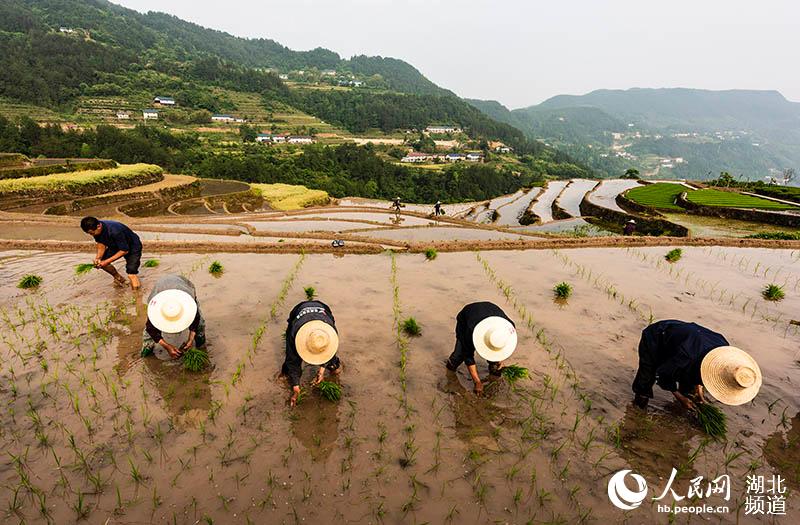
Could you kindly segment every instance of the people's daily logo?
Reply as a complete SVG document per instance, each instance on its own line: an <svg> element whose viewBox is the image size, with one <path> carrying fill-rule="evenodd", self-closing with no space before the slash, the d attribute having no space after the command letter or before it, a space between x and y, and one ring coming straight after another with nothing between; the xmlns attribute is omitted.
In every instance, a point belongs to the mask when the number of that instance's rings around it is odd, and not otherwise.
<svg viewBox="0 0 800 525"><path fill-rule="evenodd" d="M608 496L611 502L618 508L624 510L632 510L638 507L643 502L647 495L648 490L646 481L643 477L628 470L621 470L615 474L609 479L608 486ZM626 478L629 474L636 486L635 490L630 490L626 484Z"/></svg>

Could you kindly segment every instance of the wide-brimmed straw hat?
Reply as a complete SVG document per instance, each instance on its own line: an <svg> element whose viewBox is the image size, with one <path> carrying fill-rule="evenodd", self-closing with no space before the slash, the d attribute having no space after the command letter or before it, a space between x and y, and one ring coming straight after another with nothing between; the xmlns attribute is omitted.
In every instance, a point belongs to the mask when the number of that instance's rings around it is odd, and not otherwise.
<svg viewBox="0 0 800 525"><path fill-rule="evenodd" d="M179 333L188 328L195 318L197 311L197 304L190 294L182 290L173 289L163 291L157 294L148 302L147 315L151 323L159 330L166 333Z"/></svg>
<svg viewBox="0 0 800 525"><path fill-rule="evenodd" d="M484 319L475 326L472 336L474 346L478 354L489 362L499 362L508 358L515 350L517 343L517 334L514 325L505 318L497 316L492 316Z"/></svg>
<svg viewBox="0 0 800 525"><path fill-rule="evenodd" d="M756 361L746 352L738 348L730 346L722 346L714 349L705 356L701 364L701 376L704 386L713 397L722 403L728 405L740 405L751 401L757 394L762 384L762 374Z"/></svg>
<svg viewBox="0 0 800 525"><path fill-rule="evenodd" d="M634 219L631 219L626 222L631 223L635 224L636 223Z"/></svg>
<svg viewBox="0 0 800 525"><path fill-rule="evenodd" d="M299 329L295 339L295 345L298 353L304 362L314 365L320 365L324 364L334 357L338 349L339 339L337 332L331 325L319 320L313 320L306 323Z"/></svg>

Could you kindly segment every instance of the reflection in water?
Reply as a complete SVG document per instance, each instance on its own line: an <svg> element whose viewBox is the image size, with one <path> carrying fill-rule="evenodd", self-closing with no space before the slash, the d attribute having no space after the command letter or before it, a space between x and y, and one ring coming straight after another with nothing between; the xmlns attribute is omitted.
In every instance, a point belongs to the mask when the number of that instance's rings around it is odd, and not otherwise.
<svg viewBox="0 0 800 525"><path fill-rule="evenodd" d="M162 361L153 356L141 359L142 334L146 321L146 306L137 294L134 311L123 318L121 323L127 326L128 330L119 330L114 333L118 340L117 350L118 360L115 369L121 378L140 361L144 361L144 377L159 392L165 403L165 410L172 416L176 427L195 427L205 420L211 407L212 398L210 384L211 368L199 373L184 371L181 361ZM213 353L212 344L208 343L209 354Z"/></svg>
<svg viewBox="0 0 800 525"><path fill-rule="evenodd" d="M329 456L335 446L338 436L338 419L339 403L329 401L321 397L318 389L313 388L292 411L290 415L292 433L310 453L313 461L324 460Z"/></svg>
<svg viewBox="0 0 800 525"><path fill-rule="evenodd" d="M688 480L696 476L692 456L698 448L689 444L693 437L700 436L701 432L679 413L646 411L629 404L619 426L620 456L625 459L634 471L647 475L668 478L673 468L678 469L677 480Z"/></svg>
<svg viewBox="0 0 800 525"><path fill-rule="evenodd" d="M405 219L401 217L402 216L398 213L391 217L390 218L390 222L394 225L396 226L401 224L401 223L405 221Z"/></svg>
<svg viewBox="0 0 800 525"><path fill-rule="evenodd" d="M770 435L765 442L763 448L764 455L771 466L777 470L780 475L784 476L789 487L795 490L800 489L800 412L792 418L789 429L785 434L782 430L778 430Z"/></svg>

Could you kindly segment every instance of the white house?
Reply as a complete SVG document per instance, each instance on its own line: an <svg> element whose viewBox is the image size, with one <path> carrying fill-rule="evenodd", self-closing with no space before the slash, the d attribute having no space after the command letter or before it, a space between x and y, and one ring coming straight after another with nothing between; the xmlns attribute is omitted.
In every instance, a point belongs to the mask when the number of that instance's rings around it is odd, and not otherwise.
<svg viewBox="0 0 800 525"><path fill-rule="evenodd" d="M401 159L401 163L421 163L426 162L432 159L432 156L426 153L418 152L411 152Z"/></svg>
<svg viewBox="0 0 800 525"><path fill-rule="evenodd" d="M144 110L143 111L143 119L146 120L157 120L159 115L158 116L158 111L154 109L146 109Z"/></svg>
<svg viewBox="0 0 800 525"><path fill-rule="evenodd" d="M320 73L324 76L336 76L336 71L334 70L324 70Z"/></svg>
<svg viewBox="0 0 800 525"><path fill-rule="evenodd" d="M130 115L128 112L122 111L118 111L116 114L116 118L119 120L128 120L130 119Z"/></svg>
<svg viewBox="0 0 800 525"><path fill-rule="evenodd" d="M272 140L273 136L269 134L258 134L256 137L256 142L263 143L267 143L272 142Z"/></svg>
<svg viewBox="0 0 800 525"><path fill-rule="evenodd" d="M455 126L445 125L432 125L427 127L425 131L428 133L442 134L449 133L457 133L461 131L461 129Z"/></svg>
<svg viewBox="0 0 800 525"><path fill-rule="evenodd" d="M176 104L174 99L170 97L156 96L153 100L154 103L167 106L173 106Z"/></svg>
<svg viewBox="0 0 800 525"><path fill-rule="evenodd" d="M288 74L279 74L279 79L284 80L288 80L289 78Z"/></svg>
<svg viewBox="0 0 800 525"><path fill-rule="evenodd" d="M284 143L288 140L286 135L273 135L272 138L272 142L275 143Z"/></svg>
<svg viewBox="0 0 800 525"><path fill-rule="evenodd" d="M307 136L289 136L286 141L291 144L310 144L314 142L313 137Z"/></svg>
<svg viewBox="0 0 800 525"><path fill-rule="evenodd" d="M457 153L451 153L446 155L445 159L449 162L459 162L465 160L465 156L463 154Z"/></svg>
<svg viewBox="0 0 800 525"><path fill-rule="evenodd" d="M469 152L466 156L466 160L469 162L478 162L482 161L484 157L483 153L479 152Z"/></svg>
<svg viewBox="0 0 800 525"><path fill-rule="evenodd" d="M72 34L75 33L75 30L71 28L62 26L59 29L60 32L68 34Z"/></svg>
<svg viewBox="0 0 800 525"><path fill-rule="evenodd" d="M225 114L214 114L211 118L212 121L221 122L233 122L235 121L235 117L231 115Z"/></svg>

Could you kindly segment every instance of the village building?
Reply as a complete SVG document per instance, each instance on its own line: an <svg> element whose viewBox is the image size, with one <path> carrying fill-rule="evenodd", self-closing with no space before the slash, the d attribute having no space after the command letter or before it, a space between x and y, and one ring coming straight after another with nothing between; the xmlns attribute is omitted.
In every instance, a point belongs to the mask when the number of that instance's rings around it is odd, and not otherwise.
<svg viewBox="0 0 800 525"><path fill-rule="evenodd" d="M154 109L147 109L143 110L143 119L146 120L157 120L159 116L158 111Z"/></svg>
<svg viewBox="0 0 800 525"><path fill-rule="evenodd" d="M72 34L75 33L75 30L71 28L62 26L59 29L60 32L68 34Z"/></svg>
<svg viewBox="0 0 800 525"><path fill-rule="evenodd" d="M290 136L285 140L291 144L310 144L315 142L315 138L308 136Z"/></svg>
<svg viewBox="0 0 800 525"><path fill-rule="evenodd" d="M411 152L401 159L401 163L423 163L431 160L434 156L426 153L420 152Z"/></svg>
<svg viewBox="0 0 800 525"><path fill-rule="evenodd" d="M445 160L449 162L460 162L465 160L465 155L458 153L450 153L445 156Z"/></svg>
<svg viewBox="0 0 800 525"><path fill-rule="evenodd" d="M455 126L447 125L432 125L427 127L425 131L428 133L439 134L453 133L457 133L461 132L461 129Z"/></svg>
<svg viewBox="0 0 800 525"><path fill-rule="evenodd" d="M167 106L173 106L176 104L174 99L170 97L156 96L153 100L154 103Z"/></svg>
<svg viewBox="0 0 800 525"><path fill-rule="evenodd" d="M334 70L323 70L321 73L321 75L326 76L336 76L336 71Z"/></svg>
<svg viewBox="0 0 800 525"><path fill-rule="evenodd" d="M484 158L484 154L481 152L468 152L466 156L466 160L469 162L482 162Z"/></svg>
<svg viewBox="0 0 800 525"><path fill-rule="evenodd" d="M216 114L212 115L211 120L217 122L233 122L235 121L235 117L231 115L225 114Z"/></svg>
<svg viewBox="0 0 800 525"><path fill-rule="evenodd" d="M116 114L116 118L119 120L129 120L130 118L130 113L123 111L118 111Z"/></svg>
<svg viewBox="0 0 800 525"><path fill-rule="evenodd" d="M263 133L257 135L255 141L261 143L268 143L272 142L273 136L270 134L263 134Z"/></svg>
<svg viewBox="0 0 800 525"><path fill-rule="evenodd" d="M279 79L282 80L288 80L289 78L288 74L279 74Z"/></svg>

